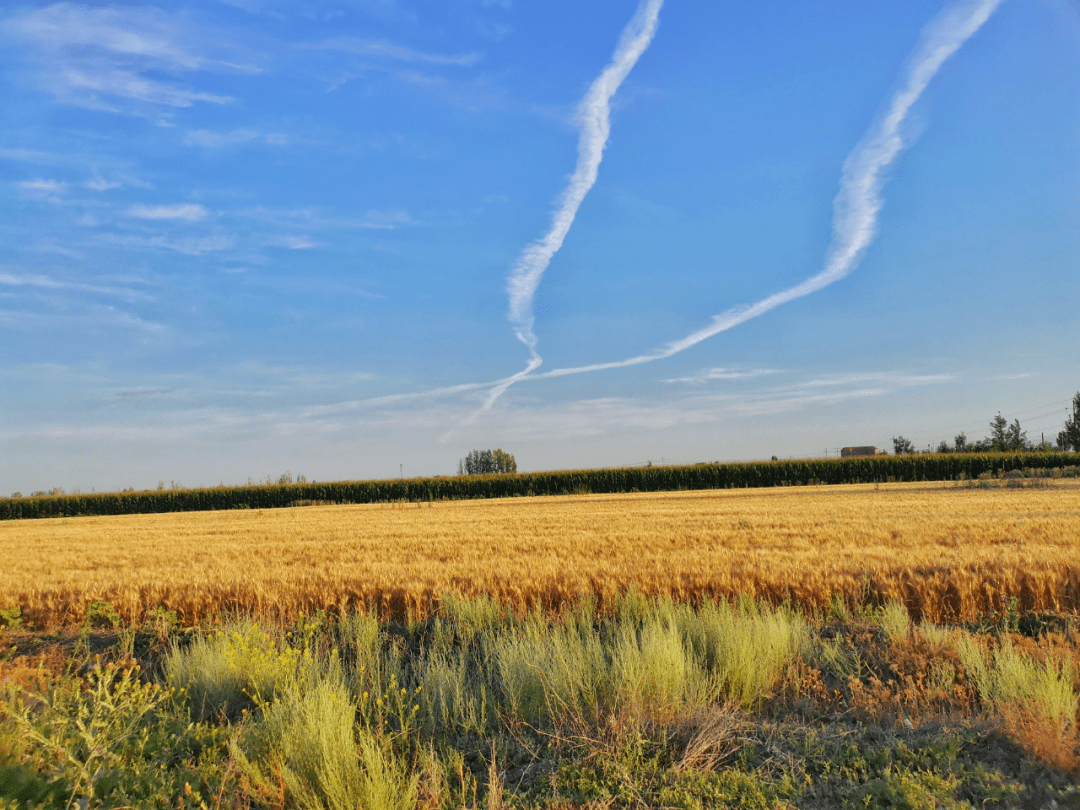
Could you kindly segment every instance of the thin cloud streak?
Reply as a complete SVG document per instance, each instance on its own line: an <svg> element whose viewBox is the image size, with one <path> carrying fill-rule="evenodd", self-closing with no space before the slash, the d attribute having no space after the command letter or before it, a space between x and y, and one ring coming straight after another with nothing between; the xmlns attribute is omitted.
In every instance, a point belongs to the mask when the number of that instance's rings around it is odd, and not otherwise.
<svg viewBox="0 0 1080 810"><path fill-rule="evenodd" d="M231 235L222 234L203 237L194 237L171 240L165 236L145 237L124 236L113 234L103 234L100 241L111 244L123 246L168 249L187 255L197 256L209 252L228 250L235 245L235 240Z"/></svg>
<svg viewBox="0 0 1080 810"><path fill-rule="evenodd" d="M66 183L58 181L39 179L31 181L23 181L18 184L22 189L31 192L36 192L53 193L66 191L67 187Z"/></svg>
<svg viewBox="0 0 1080 810"><path fill-rule="evenodd" d="M163 333L167 329L166 325L147 321L133 314L122 311L110 306L94 307L89 313L73 315L69 312L45 313L10 310L0 310L0 329L11 329L21 331L38 331L44 329L59 331L83 331L104 328L127 328L152 333Z"/></svg>
<svg viewBox="0 0 1080 810"><path fill-rule="evenodd" d="M41 274L0 272L0 286L13 287L26 287L57 290L68 289L119 297L129 301L143 300L147 301L154 300L152 296L128 289L115 287L94 285L55 279Z"/></svg>
<svg viewBox="0 0 1080 810"><path fill-rule="evenodd" d="M712 368L688 377L674 378L663 380L667 383L685 383L698 384L713 380L726 380L752 378L779 373L779 369L754 369L744 370L729 368Z"/></svg>
<svg viewBox="0 0 1080 810"><path fill-rule="evenodd" d="M494 385L499 385L508 381L506 379L482 383L469 383L412 393L388 395L345 402L322 406L312 406L303 410L300 416L314 417L353 411L368 407L399 404L405 402L421 400L431 398L452 396L459 393L487 389Z"/></svg>
<svg viewBox="0 0 1080 810"><path fill-rule="evenodd" d="M288 144L288 136L282 133L262 133L255 130L245 129L239 129L228 133L223 133L206 130L193 130L188 132L184 139L185 145L197 146L207 148L220 148L249 142L255 140L264 140L267 144L281 146Z"/></svg>
<svg viewBox="0 0 1080 810"><path fill-rule="evenodd" d="M874 383L907 386L942 383L951 381L955 379L955 374L911 375L894 372L837 375L806 381L792 387L799 388L827 387L836 386L845 386L862 383Z"/></svg>
<svg viewBox="0 0 1080 810"><path fill-rule="evenodd" d="M84 186L89 189L101 192L121 187L123 185L118 181L109 181L99 178L94 178L94 179L84 182Z"/></svg>
<svg viewBox="0 0 1080 810"><path fill-rule="evenodd" d="M633 366L668 358L720 333L761 315L781 305L823 289L851 273L876 235L879 213L883 203L881 193L887 170L905 145L899 130L911 108L940 68L986 21L1000 4L1002 0L964 0L936 17L924 29L909 64L903 86L892 98L885 114L867 132L846 160L842 172L839 192L834 200L833 234L823 271L800 284L772 295L753 304L735 307L714 317L711 324L656 352L619 361L553 370L545 373L519 375L513 382L529 379L542 379ZM485 407L489 407L508 386L503 386ZM531 329L530 313L526 322Z"/></svg>
<svg viewBox="0 0 1080 810"><path fill-rule="evenodd" d="M128 209L127 214L133 217L152 220L182 220L192 222L204 219L207 215L207 210L200 204L181 204L150 206L139 204Z"/></svg>
<svg viewBox="0 0 1080 810"><path fill-rule="evenodd" d="M271 246L283 247L290 250L301 250L322 247L322 243L317 242L312 240L306 236L281 236L266 243Z"/></svg>
<svg viewBox="0 0 1080 810"><path fill-rule="evenodd" d="M421 52L383 40L364 39L348 36L340 36L317 43L304 44L297 47L308 49L334 50L361 56L381 58L410 63L422 63L440 65L469 66L476 63L480 58L480 54L472 53L451 56Z"/></svg>
<svg viewBox="0 0 1080 810"><path fill-rule="evenodd" d="M417 225L416 221L404 211L396 210L385 211L369 210L361 217L331 217L314 208L287 210L277 210L261 207L231 212L232 216L254 219L282 227L313 229L331 229L335 228L392 230L401 225Z"/></svg>
<svg viewBox="0 0 1080 810"><path fill-rule="evenodd" d="M171 387L167 388L150 388L128 389L117 391L114 396L121 399L142 399L166 395L181 390L177 387Z"/></svg>
<svg viewBox="0 0 1080 810"><path fill-rule="evenodd" d="M511 385L530 373L541 364L542 360L536 350L537 339L534 333L533 299L544 272L555 254L561 247L583 200L597 180L599 166L610 134L610 100L655 36L658 24L658 15L664 0L643 0L622 33L611 62L594 82L580 104L578 113L581 124L577 165L553 218L550 230L544 237L526 247L511 271L507 286L509 298L509 318L516 336L530 350L530 360L525 370L512 377L495 391L486 405L485 410Z"/></svg>
<svg viewBox="0 0 1080 810"><path fill-rule="evenodd" d="M71 162L67 156L23 148L14 148L2 147L0 151L0 159L10 161L52 166L65 164Z"/></svg>

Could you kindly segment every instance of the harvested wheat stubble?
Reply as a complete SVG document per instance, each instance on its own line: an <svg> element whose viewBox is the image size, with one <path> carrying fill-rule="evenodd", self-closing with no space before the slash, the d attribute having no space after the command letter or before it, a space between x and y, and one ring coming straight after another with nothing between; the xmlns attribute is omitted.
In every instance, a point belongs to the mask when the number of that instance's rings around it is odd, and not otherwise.
<svg viewBox="0 0 1080 810"><path fill-rule="evenodd" d="M679 598L754 596L816 609L828 606L836 593L855 601L901 599L918 619L950 622L1001 608L1014 596L1024 609L1080 610L1080 487L1066 480L1037 488L971 488L950 484L900 484L521 498L499 500L313 507L260 511L205 512L19 521L0 524L0 542L7 558L0 572L0 608L19 607L35 625L81 623L92 600L108 600L130 621L159 605L178 611L186 622L210 621L235 610L270 616L322 609L340 611L373 604L387 617L422 616L440 594L451 592L466 597L486 592L517 607L557 606L587 593L606 599L627 588Z"/></svg>

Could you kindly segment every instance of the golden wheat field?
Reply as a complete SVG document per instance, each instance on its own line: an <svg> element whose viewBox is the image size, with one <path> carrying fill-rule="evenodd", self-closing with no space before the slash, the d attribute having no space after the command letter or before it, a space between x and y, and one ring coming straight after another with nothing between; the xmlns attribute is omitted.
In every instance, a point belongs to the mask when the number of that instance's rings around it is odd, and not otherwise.
<svg viewBox="0 0 1080 810"><path fill-rule="evenodd" d="M158 606L177 610L185 622L210 621L235 610L268 615L374 606L386 616L423 616L444 592L469 597L483 592L519 607L557 606L587 593L605 599L629 588L681 598L752 596L814 608L828 606L836 593L853 600L901 599L917 617L934 621L958 620L1003 607L1012 596L1026 609L1080 610L1080 487L1064 480L1036 488L976 488L947 484L899 484L519 498L501 500L302 507L292 509L69 518L0 523L5 562L0 571L0 608L18 607L38 626L81 622L92 600L108 600L129 621Z"/></svg>

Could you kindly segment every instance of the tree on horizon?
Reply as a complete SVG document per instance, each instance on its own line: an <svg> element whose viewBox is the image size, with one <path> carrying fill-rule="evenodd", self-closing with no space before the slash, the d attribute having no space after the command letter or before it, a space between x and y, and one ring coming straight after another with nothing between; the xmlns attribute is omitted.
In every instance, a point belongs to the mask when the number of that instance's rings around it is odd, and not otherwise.
<svg viewBox="0 0 1080 810"><path fill-rule="evenodd" d="M493 450L471 450L465 458L459 461L458 468L458 475L471 475L505 473L517 473L517 464L513 455L505 452L500 449Z"/></svg>

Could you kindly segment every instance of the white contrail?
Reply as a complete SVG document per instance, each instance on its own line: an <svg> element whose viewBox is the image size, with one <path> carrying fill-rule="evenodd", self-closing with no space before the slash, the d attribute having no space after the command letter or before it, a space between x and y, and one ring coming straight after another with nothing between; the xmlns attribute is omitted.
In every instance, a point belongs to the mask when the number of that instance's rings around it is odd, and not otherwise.
<svg viewBox="0 0 1080 810"><path fill-rule="evenodd" d="M926 25L909 62L903 85L893 96L884 115L871 126L844 163L839 192L834 200L832 239L827 252L824 270L795 286L774 294L753 304L736 307L713 317L711 324L655 352L619 361L560 369L533 375L534 366L493 388L486 409L513 383L526 379L534 380L636 365L670 357L715 335L763 314L783 304L821 290L851 273L876 235L886 171L905 146L900 129L911 108L945 61L961 47L990 17L1003 0L963 0L936 17ZM531 337L531 315L523 309L523 320L525 335ZM531 349L533 345L519 331L518 335ZM529 293L529 303L535 283Z"/></svg>
<svg viewBox="0 0 1080 810"><path fill-rule="evenodd" d="M525 370L512 376L490 382L465 384L409 394L378 397L314 410L336 411L390 404L429 397L447 396L485 388L490 390L485 410L514 383L632 366L664 359L785 303L820 290L851 273L875 236L885 172L905 145L899 131L909 111L943 63L979 30L1003 0L961 0L927 24L911 57L903 86L892 98L884 115L873 124L845 161L838 194L834 200L833 234L823 271L801 283L750 305L738 306L713 317L711 324L657 351L618 361L557 369L532 375L540 361L532 332L531 300L543 271L560 244L586 191L593 184L608 129L607 104L610 94L601 98L603 133L592 166L591 178L570 206L576 180L584 175L585 147L580 147L579 164L549 236L526 249L510 282L520 281L520 285L511 289L511 319L518 328L518 337L529 346L533 356ZM655 33L656 19L662 0L643 2L622 36L612 63L595 83L585 101L594 98L594 91L616 64L627 43L644 39L634 61ZM538 267L530 283L527 269L519 278L518 269L557 235L557 241ZM565 214L565 227L559 232L559 223ZM611 89L611 94L625 75L625 71ZM587 140L584 129L581 144Z"/></svg>
<svg viewBox="0 0 1080 810"><path fill-rule="evenodd" d="M593 83L577 109L581 130L579 140L577 165L554 213L550 230L545 236L526 247L511 270L507 285L509 300L509 319L516 335L530 350L530 360L525 370L512 377L494 393L487 407L513 383L531 373L542 361L536 350L537 339L534 333L533 299L543 274L555 253L560 249L584 198L597 180L598 170L610 132L610 100L654 37L663 0L641 0L636 12L622 33L610 63Z"/></svg>

